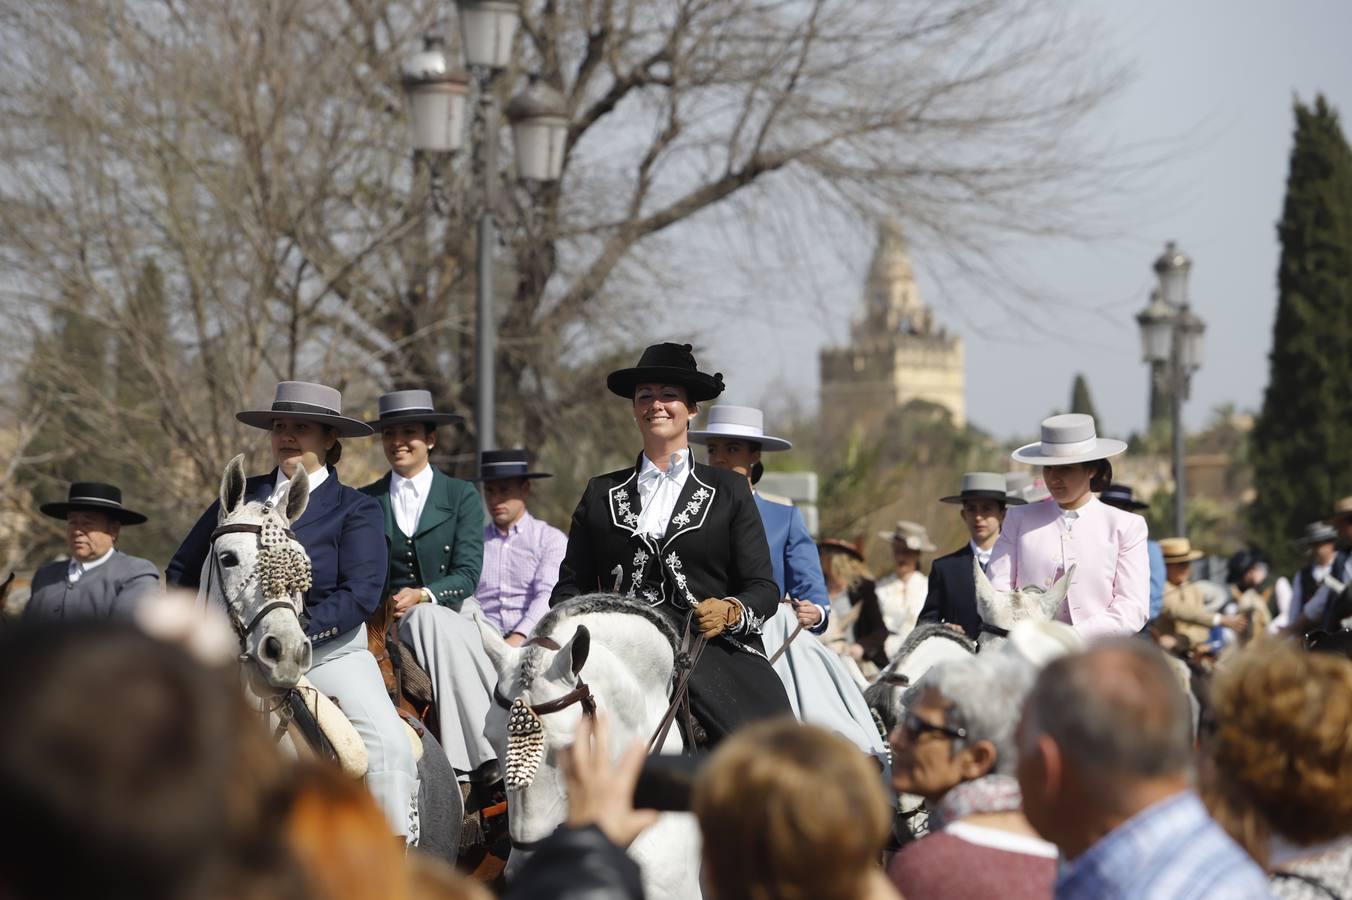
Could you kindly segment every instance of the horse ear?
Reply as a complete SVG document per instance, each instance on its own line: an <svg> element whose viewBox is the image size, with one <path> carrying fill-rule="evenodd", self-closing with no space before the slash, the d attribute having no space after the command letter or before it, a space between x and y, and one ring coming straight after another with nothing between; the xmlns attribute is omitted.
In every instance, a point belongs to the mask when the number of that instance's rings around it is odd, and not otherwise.
<svg viewBox="0 0 1352 900"><path fill-rule="evenodd" d="M585 625L578 625L575 633L563 650L569 654L570 668L574 676L577 676L588 658L590 646L590 634Z"/></svg>
<svg viewBox="0 0 1352 900"><path fill-rule="evenodd" d="M1065 599L1075 571L1075 564L1072 564L1068 569L1039 600L1042 610L1048 619L1054 618L1059 611Z"/></svg>
<svg viewBox="0 0 1352 900"><path fill-rule="evenodd" d="M979 559L973 553L973 570L975 585L976 602L979 616L983 621L993 623L992 614L996 607L997 594L982 567Z"/></svg>
<svg viewBox="0 0 1352 900"><path fill-rule="evenodd" d="M220 488L220 517L222 518L238 509L244 498L246 479L244 468L244 454L237 454L227 465L224 471Z"/></svg>
<svg viewBox="0 0 1352 900"><path fill-rule="evenodd" d="M498 632L482 616L475 614L474 620L479 630L482 644L486 653L501 679L514 666L520 650L509 645Z"/></svg>
<svg viewBox="0 0 1352 900"><path fill-rule="evenodd" d="M310 490L309 476L303 467L298 467L298 472L289 482L284 504L285 516L290 524L294 524L303 514L308 504L308 498Z"/></svg>

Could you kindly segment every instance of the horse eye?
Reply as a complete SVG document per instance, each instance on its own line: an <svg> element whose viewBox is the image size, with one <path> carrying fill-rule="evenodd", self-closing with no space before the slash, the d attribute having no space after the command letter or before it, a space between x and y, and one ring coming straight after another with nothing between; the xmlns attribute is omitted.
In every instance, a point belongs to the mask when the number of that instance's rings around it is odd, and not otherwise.
<svg viewBox="0 0 1352 900"><path fill-rule="evenodd" d="M236 554L231 551L226 551L220 555L221 564L225 567L233 567L239 564L239 560Z"/></svg>

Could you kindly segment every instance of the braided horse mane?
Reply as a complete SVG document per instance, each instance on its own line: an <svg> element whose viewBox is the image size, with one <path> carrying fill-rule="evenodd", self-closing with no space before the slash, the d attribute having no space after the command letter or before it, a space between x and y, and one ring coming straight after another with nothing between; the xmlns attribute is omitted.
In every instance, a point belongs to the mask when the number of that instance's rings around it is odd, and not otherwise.
<svg viewBox="0 0 1352 900"><path fill-rule="evenodd" d="M537 623L533 635L553 637L565 622L574 618L596 614L615 613L637 616L652 624L676 653L678 649L678 639L674 629L668 620L648 606L614 593L596 593L577 596L555 606ZM530 686L545 666L546 648L536 645L530 645L524 648L519 664L518 677L523 688Z"/></svg>

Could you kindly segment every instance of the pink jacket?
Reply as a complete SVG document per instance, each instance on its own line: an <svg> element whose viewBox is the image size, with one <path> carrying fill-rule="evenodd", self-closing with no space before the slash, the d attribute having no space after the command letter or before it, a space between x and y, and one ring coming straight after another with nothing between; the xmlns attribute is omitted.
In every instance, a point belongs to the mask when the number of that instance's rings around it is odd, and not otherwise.
<svg viewBox="0 0 1352 900"><path fill-rule="evenodd" d="M1067 530L1060 506L1052 499L1009 509L987 569L992 586L1001 592L1029 586L1047 588L1074 563L1076 569L1061 618L1069 621L1085 639L1107 634L1133 634L1145 626L1149 607L1149 570L1146 522L1141 516L1113 508L1093 498L1079 510L1073 528Z"/></svg>

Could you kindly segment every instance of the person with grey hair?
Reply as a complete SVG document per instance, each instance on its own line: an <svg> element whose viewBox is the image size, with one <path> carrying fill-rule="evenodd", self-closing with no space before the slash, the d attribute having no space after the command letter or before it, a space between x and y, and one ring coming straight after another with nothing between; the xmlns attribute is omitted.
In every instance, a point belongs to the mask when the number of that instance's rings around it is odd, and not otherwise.
<svg viewBox="0 0 1352 900"><path fill-rule="evenodd" d="M889 738L893 753L892 786L899 792L923 796L930 811L930 834L902 848L888 867L892 882L904 896L933 898L999 896L1016 899L1048 897L1055 877L1056 847L1038 837L1022 814L1019 786L1013 775L1017 760L1015 733L1022 702L1037 675L1037 667L1017 651L995 652L938 663L916 682L904 698L907 711Z"/></svg>
<svg viewBox="0 0 1352 900"><path fill-rule="evenodd" d="M1019 757L1017 774L1029 823L1059 848L1066 863L1054 887L1057 900L1085 898L1255 898L1271 896L1264 874L1209 815L1190 787L1193 750L1189 703L1160 651L1145 641L1121 638L1101 642L1086 652L1056 659L1041 672L1027 700L1018 732Z"/></svg>

